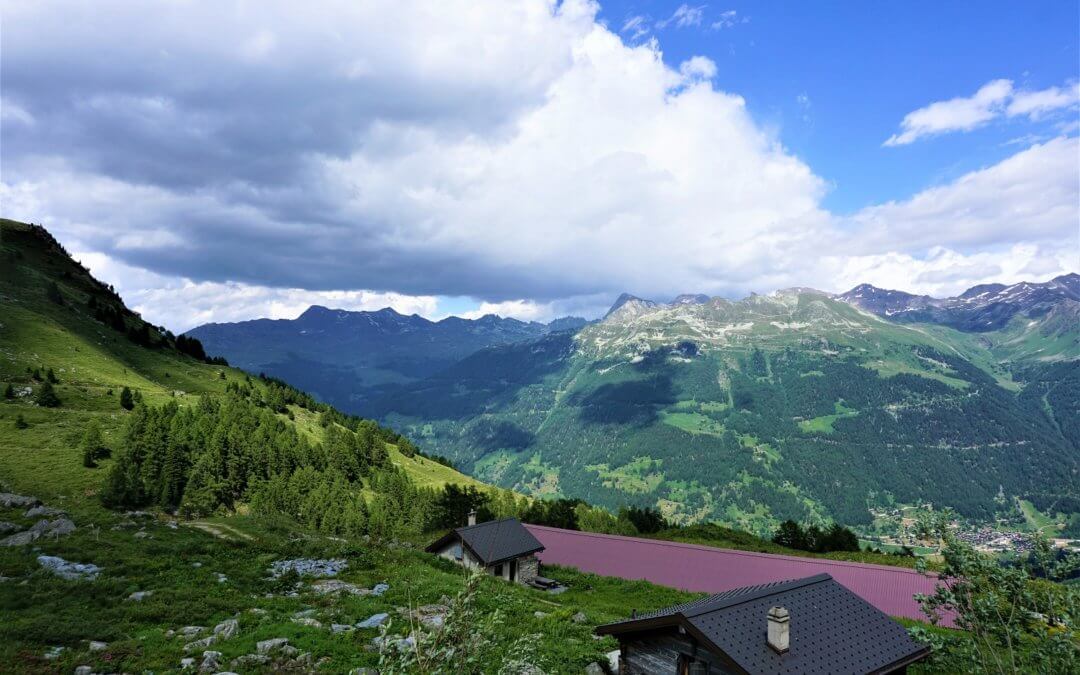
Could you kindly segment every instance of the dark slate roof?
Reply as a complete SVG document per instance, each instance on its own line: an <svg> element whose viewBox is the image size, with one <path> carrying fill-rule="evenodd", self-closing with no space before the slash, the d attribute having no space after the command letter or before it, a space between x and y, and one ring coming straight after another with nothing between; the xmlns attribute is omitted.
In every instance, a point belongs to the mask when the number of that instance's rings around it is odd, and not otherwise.
<svg viewBox="0 0 1080 675"><path fill-rule="evenodd" d="M930 649L915 642L901 625L825 574L807 578L740 588L638 616L633 619L597 627L596 633L617 635L680 626L714 652L732 662L746 672L766 674L795 673L886 673L926 656ZM784 606L790 613L790 649L779 655L767 645L767 612L773 606Z"/></svg>
<svg viewBox="0 0 1080 675"><path fill-rule="evenodd" d="M459 538L480 561L486 566L523 556L543 550L544 546L516 518L511 517L503 519L485 522L465 527L457 528L427 547L428 552L433 552L444 546L450 539Z"/></svg>

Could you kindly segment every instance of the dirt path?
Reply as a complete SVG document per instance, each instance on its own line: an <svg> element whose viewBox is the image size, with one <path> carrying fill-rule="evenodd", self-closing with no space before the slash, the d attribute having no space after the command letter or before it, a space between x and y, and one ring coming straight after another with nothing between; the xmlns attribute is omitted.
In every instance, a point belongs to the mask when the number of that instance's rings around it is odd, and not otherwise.
<svg viewBox="0 0 1080 675"><path fill-rule="evenodd" d="M230 541L256 541L253 537L231 526L219 523L213 523L202 521L192 521L181 523L185 526L200 530L218 538Z"/></svg>

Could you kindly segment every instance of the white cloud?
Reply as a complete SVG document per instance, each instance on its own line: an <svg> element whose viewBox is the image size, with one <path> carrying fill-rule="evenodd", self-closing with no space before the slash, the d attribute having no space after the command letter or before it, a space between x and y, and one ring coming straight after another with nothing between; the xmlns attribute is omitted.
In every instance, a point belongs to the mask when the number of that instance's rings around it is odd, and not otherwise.
<svg viewBox="0 0 1080 675"><path fill-rule="evenodd" d="M973 129L988 122L1000 114L1013 91L1013 86L1010 80L1000 79L989 82L982 87L971 97L960 97L945 101L936 102L907 114L901 122L901 133L895 134L885 141L884 146L894 146L909 144L922 137L953 131L965 131Z"/></svg>
<svg viewBox="0 0 1080 675"><path fill-rule="evenodd" d="M27 3L5 15L4 91L36 123L6 127L0 203L6 216L45 223L73 250L97 252L114 267L103 274L152 319L178 329L207 320L294 315L310 302L355 309L393 303L400 311L438 315L438 295L476 297L481 309L527 318L600 311L620 291L661 298L687 292L733 295L800 284L836 289L838 279L892 260L941 265L941 249L1002 271L1018 244L1044 263L1077 244L1076 139L1055 139L943 186L841 218L820 206L828 185L751 115L741 97L718 88L715 62L694 56L675 69L664 64L657 43L631 44L596 21L596 5L580 0L330 3L317 14L280 1L223 13L184 2L160 6L104 0L102 6ZM254 53L240 54L237 46L264 32L275 37ZM643 22L624 24L621 33L630 37Z"/></svg>
<svg viewBox="0 0 1080 675"><path fill-rule="evenodd" d="M1080 81L1063 87L1052 87L1037 91L1021 91L1016 93L1006 109L1006 114L1010 117L1024 115L1033 119L1037 119L1050 112L1065 108L1076 106L1080 99Z"/></svg>
<svg viewBox="0 0 1080 675"><path fill-rule="evenodd" d="M738 16L737 10L726 10L719 15L716 21L711 23L711 28L715 30L720 30L733 27L740 24L745 24L750 22L750 16Z"/></svg>
<svg viewBox="0 0 1080 675"><path fill-rule="evenodd" d="M155 325L164 325L178 333L205 323L239 321L257 318L293 319L313 304L348 310L375 310L390 306L402 314L418 314L428 317L439 316L437 297L429 296L411 296L395 293L382 293L358 290L318 291L290 288L274 288L234 282L195 282L189 279L165 276L119 263L103 253L74 251L72 256L81 261L98 279L114 284L117 290L133 310Z"/></svg>
<svg viewBox="0 0 1080 675"><path fill-rule="evenodd" d="M958 131L969 131L982 126L997 118L1004 116L1011 117L1026 116L1033 121L1051 112L1075 106L1080 98L1080 84L1073 83L1063 87L1052 87L1039 91L1015 90L1012 80L1000 79L987 83L972 96L936 102L907 114L901 122L901 133L893 135L884 142L884 146L896 146L909 144L923 137Z"/></svg>
<svg viewBox="0 0 1080 675"><path fill-rule="evenodd" d="M674 12L670 17L662 21L658 21L656 25L658 29L663 29L672 24L677 28L699 26L703 20L705 5L693 6L682 3Z"/></svg>
<svg viewBox="0 0 1080 675"><path fill-rule="evenodd" d="M627 19L624 23L620 31L621 33L628 34L631 41L636 41L649 34L650 30L647 17L640 15L635 15Z"/></svg>

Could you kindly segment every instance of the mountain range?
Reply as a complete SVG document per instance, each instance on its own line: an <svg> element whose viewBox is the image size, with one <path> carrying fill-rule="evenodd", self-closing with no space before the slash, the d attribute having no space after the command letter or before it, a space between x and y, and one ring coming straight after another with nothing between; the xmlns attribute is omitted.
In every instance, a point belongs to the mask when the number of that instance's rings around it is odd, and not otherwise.
<svg viewBox="0 0 1080 675"><path fill-rule="evenodd" d="M580 497L604 505L636 504L656 507L675 521L717 520L762 533L782 519L840 521L870 527L876 510L928 502L952 506L971 519L989 521L1020 498L1071 515L1080 493L1080 305L1077 274L1046 282L979 286L953 298L937 299L862 285L838 296L801 287L734 301L686 294L667 304L622 294L601 321L576 323L570 330L494 317L436 322L384 312L339 312L314 307L295 321L260 321L202 327L191 332L211 352L249 369L263 370L319 394L354 412L369 415L409 433L426 450L450 457L462 469L486 481L539 495Z"/></svg>

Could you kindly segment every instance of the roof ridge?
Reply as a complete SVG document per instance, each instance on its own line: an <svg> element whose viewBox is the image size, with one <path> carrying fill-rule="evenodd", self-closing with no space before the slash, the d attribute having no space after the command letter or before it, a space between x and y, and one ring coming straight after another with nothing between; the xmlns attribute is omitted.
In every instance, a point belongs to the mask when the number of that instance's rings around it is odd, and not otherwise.
<svg viewBox="0 0 1080 675"><path fill-rule="evenodd" d="M875 569L924 576L917 570L905 567L868 563L862 563L829 559L750 551L657 539L579 531L540 525L528 524L522 524L527 528L534 528L575 535L605 539L612 539L645 543L664 547L683 548L724 553L732 555L754 557L764 557L770 559L781 559L805 564L834 565L842 567L853 567L861 569Z"/></svg>
<svg viewBox="0 0 1080 675"><path fill-rule="evenodd" d="M707 601L690 613L683 611L677 612L685 618L691 618L715 611L724 609L772 595L827 581L833 581L832 576L827 573L820 573L809 577L767 583L733 589L717 595L727 595L728 597L719 598L714 602ZM748 591L743 593L738 593L742 590Z"/></svg>

